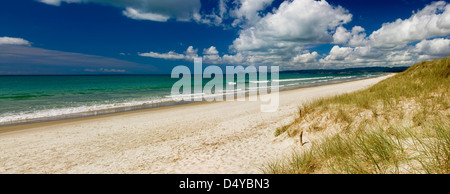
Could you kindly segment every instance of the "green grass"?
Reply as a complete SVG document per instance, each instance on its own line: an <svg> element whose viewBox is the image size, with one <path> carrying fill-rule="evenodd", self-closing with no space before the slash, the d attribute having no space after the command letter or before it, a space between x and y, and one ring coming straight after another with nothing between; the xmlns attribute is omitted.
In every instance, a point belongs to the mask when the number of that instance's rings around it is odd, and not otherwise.
<svg viewBox="0 0 450 194"><path fill-rule="evenodd" d="M293 123L277 129L275 133L276 136L286 132L293 138L302 130L307 131L312 134L325 131L332 127L339 132L312 142L310 148L303 148L289 156L268 163L263 168L263 172L268 173L442 173L446 174L450 173L450 120L449 109L450 99L449 95L450 79L450 58L417 63L405 71L382 81L368 89L353 93L317 100L299 109L299 116Z"/></svg>

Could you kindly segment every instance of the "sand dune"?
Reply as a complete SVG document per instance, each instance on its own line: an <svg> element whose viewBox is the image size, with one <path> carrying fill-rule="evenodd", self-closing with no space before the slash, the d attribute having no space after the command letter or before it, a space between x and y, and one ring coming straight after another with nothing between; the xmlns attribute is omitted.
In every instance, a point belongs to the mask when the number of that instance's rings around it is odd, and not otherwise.
<svg viewBox="0 0 450 194"><path fill-rule="evenodd" d="M280 106L278 112L270 113L261 113L259 102L227 102L197 103L145 110L134 111L101 116L0 128L0 173L262 173L259 169L264 163L282 154L291 152L298 144L291 139L282 140L274 137L275 129L290 122L295 118L298 106L308 101L322 97L350 92L366 88L388 77L384 76L369 79L330 85L292 90L280 92Z"/></svg>

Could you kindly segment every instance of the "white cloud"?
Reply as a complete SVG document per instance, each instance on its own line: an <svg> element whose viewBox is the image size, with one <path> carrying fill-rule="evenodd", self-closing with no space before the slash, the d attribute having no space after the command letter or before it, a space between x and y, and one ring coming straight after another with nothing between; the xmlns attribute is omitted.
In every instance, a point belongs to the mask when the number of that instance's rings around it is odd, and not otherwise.
<svg viewBox="0 0 450 194"><path fill-rule="evenodd" d="M450 55L450 40L445 38L438 37L450 35L450 4L443 1L439 1L426 6L422 9L414 13L408 18L404 20L400 19L390 23L386 23L380 28L367 37L362 27L354 26L351 32L342 27L338 27L333 37L335 44L343 44L344 47L334 46L327 57L319 60L320 63L333 67L360 66L380 66L403 65L411 65L419 61L448 56ZM421 41L418 43L414 42Z"/></svg>
<svg viewBox="0 0 450 194"><path fill-rule="evenodd" d="M370 46L360 46L354 48L355 55L359 56L356 58L370 59L374 59L382 57L384 52L379 49L373 48Z"/></svg>
<svg viewBox="0 0 450 194"><path fill-rule="evenodd" d="M235 39L230 47L230 51L235 55L227 55L227 60L231 62L233 58L239 59L232 62L241 62L242 65L279 65L283 68L293 68L301 66L304 68L306 63L301 61L308 61L308 67L312 67L315 59L319 57L317 52L310 53L302 49L309 48L315 44L327 44L333 41L333 34L336 28L351 21L352 15L342 7L329 5L325 0L318 1L310 0L295 0L291 1L284 1L279 7L264 15L260 15L258 11L254 12L254 17L241 26L243 29L239 31L239 36ZM222 58L225 63L225 55ZM266 7L260 6L262 10ZM248 10L259 10L257 8Z"/></svg>
<svg viewBox="0 0 450 194"><path fill-rule="evenodd" d="M366 35L364 32L366 30L360 26L355 26L353 27L351 32L347 31L348 30L341 26L336 29L335 35L334 33L333 38L333 43L338 44L342 44L352 46L359 46L367 44Z"/></svg>
<svg viewBox="0 0 450 194"><path fill-rule="evenodd" d="M338 44L346 44L350 39L352 34L350 33L352 32L347 31L347 29L341 26L337 28L335 34L333 36L333 43Z"/></svg>
<svg viewBox="0 0 450 194"><path fill-rule="evenodd" d="M206 63L214 64L218 64L222 62L222 58L219 56L219 52L217 51L216 47L212 46L210 48L206 49L203 50L203 61Z"/></svg>
<svg viewBox="0 0 450 194"><path fill-rule="evenodd" d="M37 0L40 2L45 3L50 5L59 6L61 4L61 0Z"/></svg>
<svg viewBox="0 0 450 194"><path fill-rule="evenodd" d="M185 52L184 51L185 59L188 60L192 60L197 57L198 57L198 53L197 55L198 49L194 49L193 46L189 46Z"/></svg>
<svg viewBox="0 0 450 194"><path fill-rule="evenodd" d="M165 15L158 14L152 13L142 13L130 7L127 7L123 12L124 15L130 18L138 20L147 20L163 22L167 21L170 17Z"/></svg>
<svg viewBox="0 0 450 194"><path fill-rule="evenodd" d="M425 39L434 37L443 36L450 34L450 4L448 4L444 1L439 1L431 4L420 10L409 18L404 20L398 18L395 22L383 24L382 28L372 33L369 38L370 40L370 44L375 47L390 48L401 47L406 45L406 44Z"/></svg>
<svg viewBox="0 0 450 194"><path fill-rule="evenodd" d="M240 31L239 36L233 43L232 47L238 51L247 50L254 50L289 47L293 45L315 43L328 43L332 41L332 37L330 31L341 25L350 21L352 16L344 9L340 7L333 7L325 1L303 0L295 0L291 2L287 1L283 2L277 10L273 13L269 13L261 19L255 25Z"/></svg>
<svg viewBox="0 0 450 194"><path fill-rule="evenodd" d="M217 3L217 6L210 9L208 13L205 13L205 10L202 10L202 13L198 12L194 13L192 17L193 20L198 23L216 26L223 26L223 27L228 29L229 25L224 23L224 20L230 18L229 12L231 11L227 4L231 0L220 0L218 1L209 1L212 2Z"/></svg>
<svg viewBox="0 0 450 194"><path fill-rule="evenodd" d="M331 50L328 56L326 58L325 56L325 61L330 60L335 60L340 61L344 60L351 55L354 50L353 48L349 47L340 47L336 45Z"/></svg>
<svg viewBox="0 0 450 194"><path fill-rule="evenodd" d="M206 15L202 15L198 13L194 13L193 17L194 18L192 19L198 23L210 25L220 26L222 24L222 20L224 20L220 16L213 13L213 14Z"/></svg>
<svg viewBox="0 0 450 194"><path fill-rule="evenodd" d="M232 24L233 26L237 26L239 24L252 25L259 21L261 18L259 14L259 12L272 4L273 0L238 0L238 4L234 9L230 11L232 16L237 19L234 20Z"/></svg>
<svg viewBox="0 0 450 194"><path fill-rule="evenodd" d="M186 57L182 54L179 54L173 51L170 51L166 53L165 53L147 52L149 53L138 53L139 56L150 57L154 58L169 59L183 59Z"/></svg>
<svg viewBox="0 0 450 194"><path fill-rule="evenodd" d="M217 47L211 46L210 48L206 49L203 50L203 54L210 55L217 55L219 53L216 48Z"/></svg>
<svg viewBox="0 0 450 194"><path fill-rule="evenodd" d="M0 45L25 45L29 46L31 45L30 42L21 38L7 37L0 37Z"/></svg>
<svg viewBox="0 0 450 194"><path fill-rule="evenodd" d="M222 59L219 55L215 54L217 55L205 55L201 58L203 58L203 62L209 64L220 64L222 63Z"/></svg>
<svg viewBox="0 0 450 194"><path fill-rule="evenodd" d="M146 52L148 53L138 53L139 56L155 58L167 59L172 60L192 60L196 57L198 57L197 53L198 51L198 49L194 49L193 46L189 46L185 52L184 53L184 54L177 53L173 51L170 51L166 53Z"/></svg>
<svg viewBox="0 0 450 194"><path fill-rule="evenodd" d="M222 60L223 64L227 64L236 65L242 64L244 60L244 56L241 56L243 55L239 53L235 55L228 55L226 54L222 56Z"/></svg>
<svg viewBox="0 0 450 194"><path fill-rule="evenodd" d="M188 21L193 19L194 14L198 13L201 7L200 0L39 0L40 2L56 6L60 6L62 2L69 3L95 3L103 5L113 6L124 9L123 14L128 17L134 19L143 20L147 20L163 22L169 20L167 19L173 18L179 21Z"/></svg>
<svg viewBox="0 0 450 194"><path fill-rule="evenodd" d="M295 63L309 63L316 62L316 61L319 56L319 54L315 51L311 53L308 52L308 53L298 55L293 58L292 57L292 62Z"/></svg>
<svg viewBox="0 0 450 194"><path fill-rule="evenodd" d="M219 15L220 17L224 17L224 16L228 11L228 9L227 4L229 0L219 0L219 6L218 4L219 10Z"/></svg>
<svg viewBox="0 0 450 194"><path fill-rule="evenodd" d="M419 54L434 56L443 57L450 56L450 39L438 38L430 40L424 40L415 45L415 47L412 52L415 52Z"/></svg>
<svg viewBox="0 0 450 194"><path fill-rule="evenodd" d="M410 62L414 59L410 52L401 50L400 51L396 51L390 52L388 53L386 59L385 57L385 61L389 61L390 63L401 64L405 64L412 63Z"/></svg>

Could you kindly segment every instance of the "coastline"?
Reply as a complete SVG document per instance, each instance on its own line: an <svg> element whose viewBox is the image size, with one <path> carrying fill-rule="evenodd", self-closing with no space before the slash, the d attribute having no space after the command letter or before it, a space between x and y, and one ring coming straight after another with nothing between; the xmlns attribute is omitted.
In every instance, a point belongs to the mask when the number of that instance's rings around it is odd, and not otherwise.
<svg viewBox="0 0 450 194"><path fill-rule="evenodd" d="M281 141L272 135L276 128L293 120L296 115L297 107L306 102L319 98L351 92L369 87L394 74L384 76L340 83L281 91L279 112L273 113L261 113L259 109L260 102L200 102L107 114L102 115L10 126L0 127L0 173L260 173L258 166L276 156L292 150L295 143L291 140Z"/></svg>
<svg viewBox="0 0 450 194"><path fill-rule="evenodd" d="M174 106L193 103L198 103L198 101L178 101L171 99L160 99L155 102L151 102L143 101L137 104L135 102L131 102L132 105L120 105L112 104L103 104L103 106L118 106L116 107L102 108L98 109L81 111L77 110L71 113L65 113L57 115L48 116L42 116L30 115L24 119L0 122L0 128L10 126L22 125L36 123L55 121L88 117L103 115L140 110L150 109L169 106ZM294 90L304 88L317 87L317 86L337 84L365 79L375 78L385 75L389 73L384 73L384 74L366 77L358 77L350 79L346 79L333 81L333 80L323 83L309 83L305 85L289 86L280 87L280 92L290 90ZM248 91L241 93L235 93L237 96L237 98L246 97L250 96ZM69 108L83 108L81 107L66 107ZM45 111L53 111L50 109L48 110L42 110ZM59 112L62 110L55 110ZM43 114L50 114L47 112ZM224 94L223 99L226 95Z"/></svg>

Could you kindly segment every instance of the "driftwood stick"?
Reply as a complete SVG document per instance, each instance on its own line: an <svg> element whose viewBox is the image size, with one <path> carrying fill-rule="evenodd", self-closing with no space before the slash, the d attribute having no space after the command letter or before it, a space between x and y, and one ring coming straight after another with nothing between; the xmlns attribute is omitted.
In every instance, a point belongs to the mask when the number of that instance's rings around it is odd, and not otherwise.
<svg viewBox="0 0 450 194"><path fill-rule="evenodd" d="M303 142L302 138L303 134L303 129L300 134L300 146L303 146L304 145Z"/></svg>

